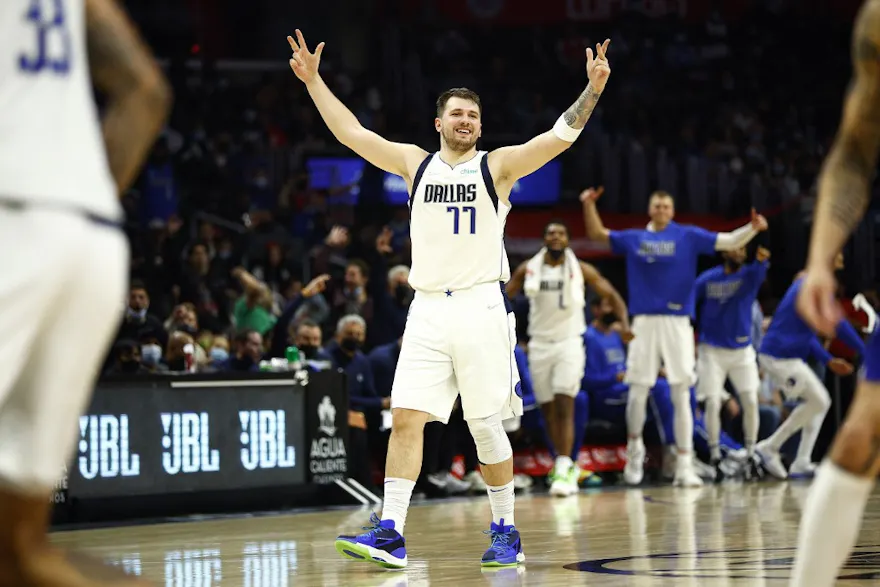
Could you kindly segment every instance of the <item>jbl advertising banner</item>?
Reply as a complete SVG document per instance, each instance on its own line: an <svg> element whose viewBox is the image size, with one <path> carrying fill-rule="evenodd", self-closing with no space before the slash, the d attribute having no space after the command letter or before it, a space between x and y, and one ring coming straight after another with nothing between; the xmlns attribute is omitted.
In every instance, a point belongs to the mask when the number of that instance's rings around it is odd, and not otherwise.
<svg viewBox="0 0 880 587"><path fill-rule="evenodd" d="M80 419L77 450L67 470L70 498L92 498L241 489L302 484L306 482L309 465L307 438L306 390L295 384L292 378L262 378L256 379L228 380L176 379L164 382L131 380L123 383L101 383L88 410Z"/></svg>

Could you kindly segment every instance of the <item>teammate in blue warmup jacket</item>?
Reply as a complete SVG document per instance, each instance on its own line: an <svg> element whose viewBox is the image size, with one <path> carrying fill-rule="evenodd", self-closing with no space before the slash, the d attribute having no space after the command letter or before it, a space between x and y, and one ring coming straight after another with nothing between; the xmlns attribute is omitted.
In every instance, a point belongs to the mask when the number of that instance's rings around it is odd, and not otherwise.
<svg viewBox="0 0 880 587"><path fill-rule="evenodd" d="M729 377L738 394L743 411L743 430L746 450L749 457L753 455L759 427L758 396L760 381L756 355L752 339L752 307L760 287L766 276L770 252L759 246L754 263L743 265L747 252L744 247L723 253L725 263L699 275L695 287L695 296L698 319L697 398L706 402L705 417L711 460L714 466L722 459L719 447L721 400L725 380Z"/></svg>
<svg viewBox="0 0 880 587"><path fill-rule="evenodd" d="M811 476L815 468L811 455L823 421L831 402L829 394L823 383L805 361L811 354L839 375L850 375L854 367L843 359L833 358L823 346L812 329L796 312L795 303L803 281L800 276L792 284L777 308L759 351L760 364L788 399L799 398L804 400L777 429L771 436L758 444L755 449L761 457L767 470L777 478ZM849 322L841 321L837 328L837 336L849 347L863 357L865 348L861 338ZM779 452L784 442L801 429L802 433L796 458L787 473L782 463ZM837 261L842 269L842 254Z"/></svg>
<svg viewBox="0 0 880 587"><path fill-rule="evenodd" d="M630 345L625 381L630 385L627 408L628 450L624 479L627 483L636 484L642 480L645 450L642 438L649 390L655 383L662 363L672 390L672 399L675 406L675 432L678 454L674 486L698 486L703 484L693 469L693 420L689 400L690 387L694 384L695 359L694 338L690 320L693 313L693 288L696 278L698 256L744 247L758 232L767 229L766 219L753 211L751 222L730 233L717 233L693 226L673 223L674 202L670 193L659 191L651 195L649 206L651 221L646 229L611 231L605 228L595 206L601 192L590 188L581 194L587 235L592 240L609 244L612 251L626 256L630 314L634 314L631 329L635 337Z"/></svg>

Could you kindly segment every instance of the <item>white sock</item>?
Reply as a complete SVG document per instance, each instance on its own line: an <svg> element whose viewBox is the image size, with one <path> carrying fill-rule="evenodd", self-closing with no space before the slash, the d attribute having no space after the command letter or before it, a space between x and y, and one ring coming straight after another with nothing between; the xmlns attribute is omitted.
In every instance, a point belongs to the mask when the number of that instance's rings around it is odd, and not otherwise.
<svg viewBox="0 0 880 587"><path fill-rule="evenodd" d="M415 485L415 481L401 478L386 478L384 482L384 495L382 517L383 520L393 520L395 529L402 535L403 534L407 513L411 498Z"/></svg>
<svg viewBox="0 0 880 587"><path fill-rule="evenodd" d="M812 453L823 423L825 416L824 412L816 416L814 416L802 430L796 458L796 460L808 463L812 463Z"/></svg>
<svg viewBox="0 0 880 587"><path fill-rule="evenodd" d="M513 480L502 486L487 486L487 490L494 523L499 525L514 526L514 504L515 500L514 485Z"/></svg>
<svg viewBox="0 0 880 587"><path fill-rule="evenodd" d="M573 465L573 460L568 456L564 455L560 455L556 457L555 466L555 472L558 476L566 473L570 470Z"/></svg>
<svg viewBox="0 0 880 587"><path fill-rule="evenodd" d="M757 441L759 426L759 406L757 396L757 390L753 390L740 393L740 402L742 407L743 417L743 425L744 443L747 454L751 457L754 453L754 446Z"/></svg>
<svg viewBox="0 0 880 587"><path fill-rule="evenodd" d="M717 444L715 445L710 445L710 460L713 464L721 460L721 453L720 448Z"/></svg>
<svg viewBox="0 0 880 587"><path fill-rule="evenodd" d="M674 407L674 427L676 444L679 454L686 453L690 454L693 450L693 433L694 429L693 418L690 402L690 392L689 387L685 384L677 384L671 386L671 397Z"/></svg>
<svg viewBox="0 0 880 587"><path fill-rule="evenodd" d="M649 389L645 386L631 384L629 389L626 410L626 416L628 435L632 437L642 437L646 419L646 411Z"/></svg>
<svg viewBox="0 0 880 587"><path fill-rule="evenodd" d="M705 427L707 433L711 456L712 460L720 460L720 451L718 447L720 439L721 423L721 404L720 397L713 396L706 399L706 408L704 414Z"/></svg>
<svg viewBox="0 0 880 587"><path fill-rule="evenodd" d="M805 503L800 524L798 550L790 583L791 587L826 587L834 584L841 567L852 550L858 537L865 505L874 487L874 480L855 475L826 460L819 467Z"/></svg>

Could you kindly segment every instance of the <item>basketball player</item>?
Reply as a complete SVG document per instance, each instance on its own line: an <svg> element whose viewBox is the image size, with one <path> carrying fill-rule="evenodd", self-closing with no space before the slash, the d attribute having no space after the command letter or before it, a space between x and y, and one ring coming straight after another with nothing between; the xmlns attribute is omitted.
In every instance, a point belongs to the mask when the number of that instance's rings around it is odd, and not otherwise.
<svg viewBox="0 0 880 587"><path fill-rule="evenodd" d="M752 307L759 289L766 277L770 252L759 246L754 263L743 266L746 256L745 247L723 252L724 264L704 272L698 277L695 287L696 308L698 312L697 398L706 400L704 416L707 430L711 464L717 468L721 460L720 444L722 395L725 381L728 377L738 393L743 412L743 429L746 452L749 459L753 457L759 428L758 393L760 385L756 353L751 341L752 323Z"/></svg>
<svg viewBox="0 0 880 587"><path fill-rule="evenodd" d="M833 357L823 346L809 325L797 314L795 305L803 280L799 275L788 290L776 310L759 349L759 360L762 367L788 400L799 398L803 400L769 437L756 445L756 451L760 456L767 471L777 478L812 476L815 468L810 457L831 401L830 396L824 384L806 362L809 355L819 360L835 373L844 377L852 373L854 367L845 360ZM847 321L841 321L836 328L836 335L851 349L863 356L864 345L859 335ZM785 441L802 429L797 455L788 472L784 469L779 452ZM843 255L839 254L836 261L837 267L843 269Z"/></svg>
<svg viewBox="0 0 880 587"><path fill-rule="evenodd" d="M580 470L569 455L574 454L574 408L584 370L586 355L583 338L586 328L585 307L586 283L599 295L611 301L615 314L621 317L625 340L629 340L628 310L620 294L592 265L579 260L569 246L568 228L560 221L549 222L544 231L544 247L531 259L522 263L514 272L506 289L511 300L523 290L529 300L528 345L528 360L537 402L541 407L552 443L557 455L554 469L551 473L550 495L563 497L577 493Z"/></svg>
<svg viewBox="0 0 880 587"><path fill-rule="evenodd" d="M515 322L502 286L511 276L502 238L511 189L517 179L533 172L569 148L582 131L611 73L605 54L609 41L585 52L589 85L551 129L522 145L507 147L488 153L477 150L476 143L482 133L480 98L465 88L449 89L438 98L435 124L440 140L440 150L432 155L415 145L392 143L361 126L357 119L330 91L318 72L323 42L311 53L299 30L296 39L287 37L294 52L289 64L308 91L328 127L338 140L379 168L405 178L410 195L412 266L409 281L416 293L406 325L391 395L393 420L387 460L382 518L372 517L373 526L363 535L338 537L335 548L344 556L399 568L407 565L405 543L402 535L412 490L420 469L424 425L430 420L447 421L459 391L464 415L476 445L492 509L491 545L481 559L484 566L515 566L524 561L520 538L514 523L514 499L512 449L501 422L522 413L514 362Z"/></svg>
<svg viewBox="0 0 880 587"><path fill-rule="evenodd" d="M650 223L646 229L611 231L605 228L596 209L596 201L603 191L587 189L581 194L587 234L591 240L610 244L612 251L626 256L630 311L634 316L632 328L635 339L630 343L625 380L630 386L627 405L628 458L623 477L628 484L638 484L642 481L645 449L642 437L649 391L656 381L662 362L671 388L675 412L675 433L678 456L673 484L677 486L698 486L703 484L693 468L693 417L690 405L690 389L694 376L694 339L690 318L693 314L693 296L698 256L742 248L759 232L767 229L766 219L752 210L752 221L732 232L716 233L698 227L674 223L674 202L671 195L664 191L653 192L649 204Z"/></svg>
<svg viewBox="0 0 880 587"><path fill-rule="evenodd" d="M825 335L832 335L843 313L835 301L836 287L833 265L836 256L863 216L870 197L870 186L875 176L880 139L880 0L866 0L854 24L852 51L854 74L845 102L840 129L821 174L808 263L797 303L798 311L809 324ZM865 504L872 491L880 466L880 341L876 329L869 340L862 376L845 422L834 441L829 456L819 468L804 509L800 530L799 545L791 585L802 587L823 587L833 585L838 571L855 544Z"/></svg>
<svg viewBox="0 0 880 587"><path fill-rule="evenodd" d="M7 0L0 4L0 216L0 352L5 360L0 376L0 586L78 586L108 585L85 576L86 571L51 548L47 537L52 489L76 442L78 418L87 405L100 364L124 314L121 305L127 285L128 251L118 194L132 183L167 114L170 94L161 72L120 8L111 0L59 0L53 3ZM92 81L108 97L101 128L93 98Z"/></svg>

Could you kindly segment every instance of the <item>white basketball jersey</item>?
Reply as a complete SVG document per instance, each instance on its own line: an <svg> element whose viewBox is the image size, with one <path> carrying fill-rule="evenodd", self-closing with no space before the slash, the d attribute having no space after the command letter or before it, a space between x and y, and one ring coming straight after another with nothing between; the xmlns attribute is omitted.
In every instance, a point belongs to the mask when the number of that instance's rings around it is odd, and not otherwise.
<svg viewBox="0 0 880 587"><path fill-rule="evenodd" d="M528 329L530 338L538 340L551 341L558 341L583 335L586 329L586 321L584 311L584 307L571 301L570 296L566 307L563 294L563 287L571 287L569 280L564 279L565 263L553 267L544 263L541 265L540 288L537 294L530 298L529 320ZM580 294L582 300L585 295L583 290Z"/></svg>
<svg viewBox="0 0 880 587"><path fill-rule="evenodd" d="M511 206L499 200L487 165L487 153L480 151L470 160L451 167L440 159L439 153L430 154L419 168L413 182L413 189L409 202L411 218L410 235L412 246L412 265L408 283L417 291L436 292L466 289L479 284L494 282L507 282L510 277L510 268L503 240L506 219Z"/></svg>
<svg viewBox="0 0 880 587"><path fill-rule="evenodd" d="M86 48L85 0L1 0L0 5L0 197L83 210L114 220L123 216L115 184L109 170L93 95Z"/></svg>

